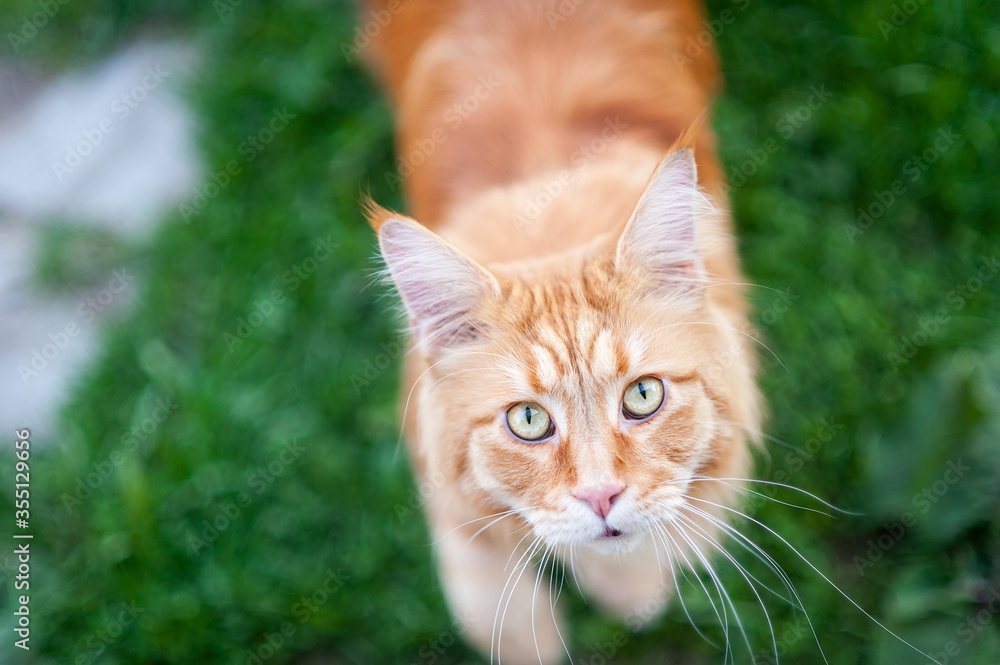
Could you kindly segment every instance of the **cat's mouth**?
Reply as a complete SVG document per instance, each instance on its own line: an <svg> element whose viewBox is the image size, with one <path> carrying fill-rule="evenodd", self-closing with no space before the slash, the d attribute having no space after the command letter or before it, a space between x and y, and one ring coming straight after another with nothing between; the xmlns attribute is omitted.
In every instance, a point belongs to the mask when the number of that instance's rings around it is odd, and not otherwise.
<svg viewBox="0 0 1000 665"><path fill-rule="evenodd" d="M600 538L605 539L612 539L620 537L624 535L622 531L610 527L606 527L605 531Z"/></svg>

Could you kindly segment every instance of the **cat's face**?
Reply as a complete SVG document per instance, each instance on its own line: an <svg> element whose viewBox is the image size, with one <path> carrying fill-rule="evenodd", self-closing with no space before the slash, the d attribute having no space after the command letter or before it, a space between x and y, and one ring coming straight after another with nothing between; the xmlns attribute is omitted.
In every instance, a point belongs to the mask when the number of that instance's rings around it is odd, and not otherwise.
<svg viewBox="0 0 1000 665"><path fill-rule="evenodd" d="M469 474L476 484L505 507L515 508L550 545L591 545L601 549L625 549L637 543L644 532L673 517L693 475L702 474L724 447L730 427L721 396L712 390L712 365L726 341L705 309L676 303L671 307L614 296L624 288L613 276L591 277L585 283L564 282L559 285L512 282L503 298L481 316L489 329L503 333L486 336L487 344L467 346L463 354L441 364L438 385L427 393L429 412L445 419L430 425L436 436L451 439L448 428L459 429L458 450L467 445Z"/></svg>
<svg viewBox="0 0 1000 665"><path fill-rule="evenodd" d="M587 545L602 551L630 550L649 532L678 517L688 495L699 490L695 477L744 474L745 457L738 391L752 385L747 363L719 361L740 342L740 333L711 305L693 234L693 218L682 224L676 220L697 210L654 195L657 182L675 196L679 188L694 192L693 166L676 157L662 165L620 238L596 243L581 254L537 266L499 267L490 272L409 221L389 220L380 229L383 253L410 315L417 341L431 364L420 385L419 435L454 474L454 482L501 509L514 509L549 546Z"/></svg>

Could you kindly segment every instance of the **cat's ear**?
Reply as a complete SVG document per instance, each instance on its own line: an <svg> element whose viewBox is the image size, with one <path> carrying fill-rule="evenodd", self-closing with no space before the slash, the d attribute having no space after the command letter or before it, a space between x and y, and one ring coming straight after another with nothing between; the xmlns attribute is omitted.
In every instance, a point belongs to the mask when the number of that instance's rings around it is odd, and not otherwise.
<svg viewBox="0 0 1000 665"><path fill-rule="evenodd" d="M696 168L692 151L687 149L676 151L663 160L654 173L626 225L617 247L615 263L617 269L633 276L642 288L648 288L650 292L694 292L705 283L705 272L698 246L696 227L698 217L708 203L698 187Z"/></svg>
<svg viewBox="0 0 1000 665"><path fill-rule="evenodd" d="M495 277L472 259L412 219L394 216L372 223L377 226L379 245L388 273L396 287L408 315L416 343L428 353L434 354L448 348L477 339L486 331L476 315L484 301L499 295L500 289Z"/></svg>

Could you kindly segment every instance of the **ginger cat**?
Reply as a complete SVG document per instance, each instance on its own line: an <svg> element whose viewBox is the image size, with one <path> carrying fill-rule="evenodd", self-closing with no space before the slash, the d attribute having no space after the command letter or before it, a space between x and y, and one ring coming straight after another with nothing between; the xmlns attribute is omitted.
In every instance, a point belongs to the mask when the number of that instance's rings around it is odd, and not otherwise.
<svg viewBox="0 0 1000 665"><path fill-rule="evenodd" d="M426 506L444 593L468 641L501 663L554 663L564 659L566 634L544 573L555 559L571 569L587 597L634 628L657 617L669 598L674 567L693 564L715 548L725 514L748 471L751 444L760 424L750 325L713 136L701 121L720 83L712 48L688 49L707 40L703 9L689 0L658 2L651 0L395 0L371 3L369 15L387 19L366 53L390 93L398 119L398 145L412 219L369 206L388 276L402 299L413 338L405 369L405 434L419 483L432 489Z"/></svg>

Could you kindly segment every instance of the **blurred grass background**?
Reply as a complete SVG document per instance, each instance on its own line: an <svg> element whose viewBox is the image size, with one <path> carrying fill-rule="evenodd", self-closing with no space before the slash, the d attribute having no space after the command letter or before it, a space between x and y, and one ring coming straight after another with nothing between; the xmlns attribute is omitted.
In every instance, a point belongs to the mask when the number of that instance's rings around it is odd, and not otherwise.
<svg viewBox="0 0 1000 665"><path fill-rule="evenodd" d="M79 379L59 425L65 436L34 456L33 648L29 655L12 647L12 584L2 598L0 659L18 663L286 663L321 654L334 664L479 662L456 638L436 583L417 494L404 461L395 461L398 342L385 302L371 286L373 239L358 210L360 191L399 209L405 205L385 179L394 169L391 110L363 68L343 56L358 21L349 2L192 2L72 0L19 54L46 67L76 66L147 30L191 35L202 54L201 73L187 94L202 124L200 140L209 176L236 159L242 169L187 223L178 209L148 242L134 243L78 230L50 234L38 258L38 279L52 290L124 262L143 275L137 306L106 330L103 354ZM762 381L772 414L757 477L791 483L859 515L824 516L760 499L748 508L881 622L943 663L994 665L1000 661L1000 618L989 603L1000 594L1000 266L995 264L1000 238L1000 27L994 5L977 2L713 2L711 17L730 9L735 19L716 30L727 82L715 118L747 271L759 326L782 365L767 357ZM694 577L682 583L684 602L650 630L617 638L622 626L598 617L566 588L573 615L572 652L579 663L719 663L726 656L692 630L687 614L716 645L726 640L719 621ZM884 632L773 535L746 520L737 524L780 563L797 589L830 663L930 663ZM755 661L797 663L824 662L799 610L763 590L767 617L741 575L719 556L715 563L740 615ZM250 162L237 147L286 108L289 124ZM781 583L760 561L732 542L733 557L778 592ZM37 9L35 0L5 1L4 35ZM735 662L753 662L735 625L731 626ZM776 499L823 508L800 494L764 487ZM138 608L135 621L121 622L123 602ZM314 253L327 237L333 250Z"/></svg>

